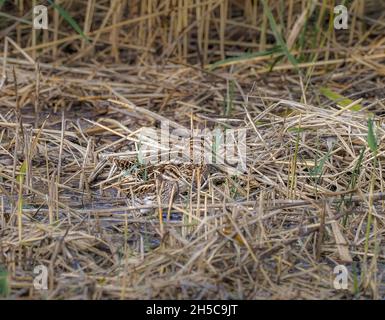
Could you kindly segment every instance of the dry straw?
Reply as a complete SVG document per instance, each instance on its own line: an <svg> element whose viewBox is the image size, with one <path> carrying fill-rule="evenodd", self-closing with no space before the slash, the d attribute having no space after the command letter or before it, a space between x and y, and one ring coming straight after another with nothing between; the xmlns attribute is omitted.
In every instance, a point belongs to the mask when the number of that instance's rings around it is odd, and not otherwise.
<svg viewBox="0 0 385 320"><path fill-rule="evenodd" d="M54 1L61 11L49 6L49 30L31 30L31 1L2 1L1 35L2 39L0 109L0 269L0 294L16 298L127 299L151 298L170 299L319 299L384 298L384 148L384 25L371 5L383 6L383 1L349 1L349 30L333 30L333 11L336 1L167 0L125 1ZM178 179L186 184L174 201L161 200L162 180L157 179L163 168L143 166L137 158L138 136L143 127L160 128L160 121L168 121L177 128L247 128L247 173L236 176L217 168L206 175L198 168L179 172ZM349 290L339 291L333 288L333 268L339 264L347 265L349 272ZM48 291L38 291L33 288L33 267L45 265L49 272ZM64 12L81 28L81 33L70 23ZM157 200L145 202L150 190ZM119 165L123 154L127 166Z"/></svg>

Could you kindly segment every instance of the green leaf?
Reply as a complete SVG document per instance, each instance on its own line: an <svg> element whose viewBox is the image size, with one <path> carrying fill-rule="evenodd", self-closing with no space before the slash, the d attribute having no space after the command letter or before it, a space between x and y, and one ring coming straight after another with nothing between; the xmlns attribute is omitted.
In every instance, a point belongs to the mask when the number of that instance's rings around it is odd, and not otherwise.
<svg viewBox="0 0 385 320"><path fill-rule="evenodd" d="M275 20L273 15L266 1L267 0L262 0L265 12L266 12L269 22L271 28L278 44L282 49L291 64L298 70L298 63L294 56L291 54L288 48L279 31Z"/></svg>
<svg viewBox="0 0 385 320"><path fill-rule="evenodd" d="M290 127L292 128L288 128L288 132L297 133L301 133L305 131L305 129L300 127Z"/></svg>
<svg viewBox="0 0 385 320"><path fill-rule="evenodd" d="M373 119L369 119L368 122L368 135L367 140L370 150L376 155L378 150L378 146L376 137L374 131Z"/></svg>
<svg viewBox="0 0 385 320"><path fill-rule="evenodd" d="M353 103L353 101L339 94L334 92L330 89L325 87L321 87L320 89L320 93L337 104L338 104L343 107L346 107ZM358 104L350 108L351 111L359 111L364 107L360 104Z"/></svg>
<svg viewBox="0 0 385 320"><path fill-rule="evenodd" d="M4 4L6 0L0 0L0 10Z"/></svg>
<svg viewBox="0 0 385 320"><path fill-rule="evenodd" d="M270 64L269 71L270 72L272 72L274 68L278 63L279 62L286 56L284 55L280 55Z"/></svg>
<svg viewBox="0 0 385 320"><path fill-rule="evenodd" d="M243 62L249 60L251 60L255 58L264 56L273 55L271 54L282 52L282 49L278 46L276 46L271 49L263 51L257 52L246 53L238 56L225 59L218 61L214 63L209 66L209 70L211 71L219 67L233 64L239 62Z"/></svg>
<svg viewBox="0 0 385 320"><path fill-rule="evenodd" d="M77 23L63 7L62 9L62 7L51 0L47 0L71 26L76 32L80 35L88 42L90 42L89 38L86 36L80 27Z"/></svg>
<svg viewBox="0 0 385 320"><path fill-rule="evenodd" d="M326 161L330 158L332 151L333 147L332 149L328 151L328 153L323 156L318 164L316 161L316 166L312 169L310 171L310 176L312 176L314 178L318 177L318 179L320 179L324 170L324 168Z"/></svg>
<svg viewBox="0 0 385 320"><path fill-rule="evenodd" d="M310 169L310 174L313 178L321 176L322 172L323 172L323 168L328 157L328 155L326 155L320 160L319 164L315 166L311 171Z"/></svg>
<svg viewBox="0 0 385 320"><path fill-rule="evenodd" d="M7 297L9 294L9 289L8 276L8 272L4 269L0 267L0 296L3 297Z"/></svg>
<svg viewBox="0 0 385 320"><path fill-rule="evenodd" d="M231 80L229 84L228 93L226 97L225 116L229 116L231 114L232 108L233 108L235 83L234 80Z"/></svg>
<svg viewBox="0 0 385 320"><path fill-rule="evenodd" d="M20 168L20 172L16 179L17 179L18 182L22 184L27 171L27 163L28 162L24 161L21 166Z"/></svg>

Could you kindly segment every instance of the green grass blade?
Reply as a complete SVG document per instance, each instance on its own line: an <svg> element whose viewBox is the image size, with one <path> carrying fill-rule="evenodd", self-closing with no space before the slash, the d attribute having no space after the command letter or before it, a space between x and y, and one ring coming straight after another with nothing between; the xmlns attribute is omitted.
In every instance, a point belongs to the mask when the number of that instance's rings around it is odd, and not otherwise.
<svg viewBox="0 0 385 320"><path fill-rule="evenodd" d="M282 52L282 49L278 46L276 46L268 50L257 52L246 53L239 56L229 58L218 61L214 63L209 66L209 70L211 71L219 67L223 67L229 65L234 64L238 62L244 62L259 57L273 55L271 54Z"/></svg>
<svg viewBox="0 0 385 320"><path fill-rule="evenodd" d="M330 89L325 87L321 87L323 88L320 88L320 93L324 96L343 107L346 107L353 103L353 101L339 94L334 92ZM360 104L358 104L350 108L351 111L359 111L364 107Z"/></svg>
<svg viewBox="0 0 385 320"><path fill-rule="evenodd" d="M316 166L312 169L310 171L310 175L313 179L318 178L318 182L322 176L326 162L330 157L334 146L328 151L328 153L324 155L321 159L317 165L317 161L316 163Z"/></svg>
<svg viewBox="0 0 385 320"><path fill-rule="evenodd" d="M27 169L27 163L28 162L24 161L21 166L20 168L20 172L16 179L19 183L23 183L25 175L26 175Z"/></svg>
<svg viewBox="0 0 385 320"><path fill-rule="evenodd" d="M373 153L375 155L377 154L378 148L377 140L375 135L374 130L373 120L369 118L368 123L368 134L367 141L370 149Z"/></svg>
<svg viewBox="0 0 385 320"><path fill-rule="evenodd" d="M89 38L86 36L80 27L77 23L63 7L62 9L62 7L51 0L47 0L71 26L76 32L80 35L88 42L90 42Z"/></svg>
<svg viewBox="0 0 385 320"><path fill-rule="evenodd" d="M230 115L233 108L234 94L235 84L234 80L230 80L230 82L228 88L228 93L226 98L225 115L225 116L229 116Z"/></svg>
<svg viewBox="0 0 385 320"><path fill-rule="evenodd" d="M352 177L350 185L351 185L351 189L355 188L357 181L357 179L360 174L362 166L365 149L366 148L362 148L360 153L359 158L354 168ZM351 196L352 198L352 195Z"/></svg>
<svg viewBox="0 0 385 320"><path fill-rule="evenodd" d="M328 157L328 154L323 157L322 157L320 161L310 172L310 176L313 178L319 178L322 174L325 163Z"/></svg>
<svg viewBox="0 0 385 320"><path fill-rule="evenodd" d="M292 127L287 130L289 132L297 133L301 133L307 131L303 128L299 127Z"/></svg>
<svg viewBox="0 0 385 320"><path fill-rule="evenodd" d="M361 150L358 161L356 163L352 173L351 180L349 183L349 189L352 190L356 188L358 178L361 172L364 155L365 151L365 147L364 146ZM349 199L345 200L344 196L341 197L341 201L338 206L338 212L339 212L342 205L343 204L350 205L352 201L353 194L350 194ZM344 216L343 222L343 226L345 227L347 223L348 215L348 210L347 212Z"/></svg>
<svg viewBox="0 0 385 320"><path fill-rule="evenodd" d="M266 1L267 0L262 0L265 12L266 12L269 22L271 28L278 44L281 48L291 64L295 67L298 72L298 67L298 63L294 56L291 54L288 48L279 31L275 20L273 15Z"/></svg>
<svg viewBox="0 0 385 320"><path fill-rule="evenodd" d="M8 276L8 272L2 268L0 266L0 297L7 297L9 294L9 289Z"/></svg>

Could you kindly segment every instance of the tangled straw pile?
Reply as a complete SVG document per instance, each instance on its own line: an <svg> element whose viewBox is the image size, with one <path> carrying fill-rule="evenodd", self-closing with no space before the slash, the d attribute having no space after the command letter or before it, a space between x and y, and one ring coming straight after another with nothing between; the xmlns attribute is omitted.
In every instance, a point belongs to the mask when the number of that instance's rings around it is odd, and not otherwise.
<svg viewBox="0 0 385 320"><path fill-rule="evenodd" d="M9 42L7 56L0 57L7 79L0 91L0 263L6 270L7 280L0 280L0 293L22 298L81 299L153 298L168 299L287 299L384 298L384 292L384 162L384 25L364 25L364 12L360 1L353 1L352 10L356 19L349 31L336 34L319 21L308 20L324 30L311 38L324 46L310 46L300 35L306 21L298 8L303 7L311 17L323 17L332 4L324 1L313 8L302 1L287 1L287 8L255 1L148 1L151 5L144 9L137 3L131 7L127 18L112 6L127 5L126 1L89 1L83 31L90 37L91 45L78 34L62 35L58 15L51 34L47 32L45 42L38 44L19 21L2 30L10 37L19 36L18 48ZM219 128L247 129L247 172L242 175L209 173L207 188L190 188L169 207L168 203L154 203L138 208L130 191L146 180L141 174L127 187L127 172L112 171L114 155L135 151L135 139L142 128L158 128L166 120L188 128ZM270 30L267 16L260 12L269 8L276 18L287 9L288 15L282 16L288 47L299 64L293 65L284 50L274 51L273 41L276 30ZM38 291L33 288L33 268L41 264L48 268L48 291ZM335 290L333 268L339 264L345 265L349 271L349 290ZM62 5L79 22L78 3ZM263 55L241 54L241 47L269 52ZM232 55L238 58L223 60L209 69L206 64ZM40 64L31 63L40 50ZM342 49L341 39L349 45ZM120 64L121 60L137 64Z"/></svg>

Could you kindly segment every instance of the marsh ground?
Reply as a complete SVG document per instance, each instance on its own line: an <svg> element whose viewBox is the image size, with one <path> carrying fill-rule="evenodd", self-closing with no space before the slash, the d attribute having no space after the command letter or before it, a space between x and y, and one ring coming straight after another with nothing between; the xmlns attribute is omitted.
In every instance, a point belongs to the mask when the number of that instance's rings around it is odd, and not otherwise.
<svg viewBox="0 0 385 320"><path fill-rule="evenodd" d="M0 58L4 77L0 93L0 263L1 267L0 294L15 298L88 299L379 299L385 296L384 207L384 94L385 54L384 11L365 8L364 1L348 1L349 29L335 31L333 24L334 1L265 1L238 1L232 0L192 1L60 1L61 10L49 9L50 30L42 32L30 27L31 7L22 1L3 3L1 17L3 54ZM151 202L145 209L137 203L152 167L133 162L141 130L150 127L159 130L163 121L180 128L246 129L246 171L239 175L224 171L211 172L204 187L189 186L171 203ZM33 283L35 266L46 266L48 273L48 290L36 290ZM344 265L348 271L348 290L337 290L334 286L334 267ZM182 172L184 182L199 178L199 171ZM84 33L77 33L62 11L72 16ZM123 169L115 162L127 156L131 161Z"/></svg>

